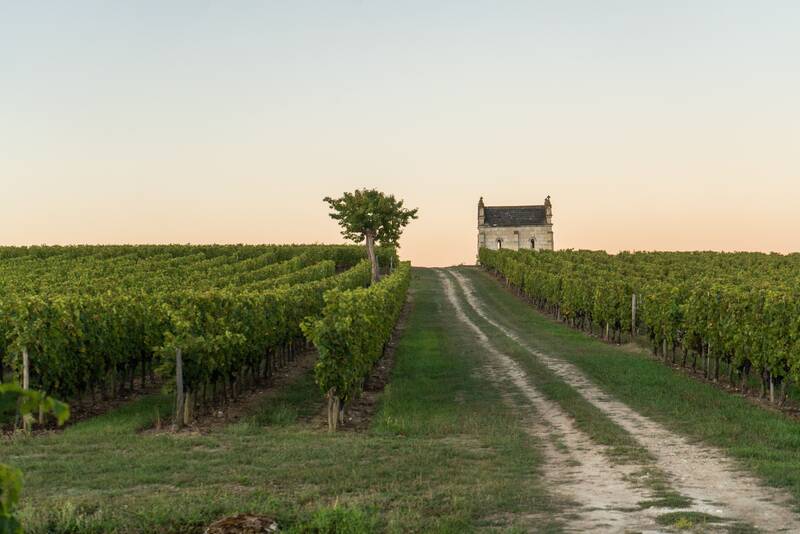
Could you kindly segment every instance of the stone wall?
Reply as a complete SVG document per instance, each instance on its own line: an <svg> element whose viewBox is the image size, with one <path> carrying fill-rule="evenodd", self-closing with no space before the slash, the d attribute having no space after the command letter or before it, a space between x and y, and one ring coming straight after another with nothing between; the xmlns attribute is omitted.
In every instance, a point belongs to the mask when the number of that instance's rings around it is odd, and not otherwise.
<svg viewBox="0 0 800 534"><path fill-rule="evenodd" d="M534 239L535 249L554 250L554 245L552 225L541 225L543 226L511 227L479 227L478 232L478 247L486 247L493 250L498 249L498 240L501 240L503 248L514 250L531 248L531 239Z"/></svg>

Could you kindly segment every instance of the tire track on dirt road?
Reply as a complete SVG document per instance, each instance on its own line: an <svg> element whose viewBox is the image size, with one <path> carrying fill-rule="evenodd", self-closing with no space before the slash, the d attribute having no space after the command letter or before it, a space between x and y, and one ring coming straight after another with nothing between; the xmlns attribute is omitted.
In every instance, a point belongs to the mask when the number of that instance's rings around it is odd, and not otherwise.
<svg viewBox="0 0 800 534"><path fill-rule="evenodd" d="M706 512L731 520L743 521L768 532L800 532L800 517L792 510L791 497L785 492L762 485L757 479L738 470L736 464L721 451L709 446L693 443L609 396L593 383L575 366L561 359L545 353L532 346L512 329L491 318L487 308L476 294L472 282L457 270L447 270L460 286L469 304L477 314L539 360L612 420L627 431L656 458L657 466L670 476L673 487L681 493L708 507Z"/></svg>
<svg viewBox="0 0 800 534"><path fill-rule="evenodd" d="M630 530L642 532L661 532L654 517L666 510L653 508L639 509L635 504L653 497L647 489L635 486L627 479L639 466L612 465L604 452L604 447L593 442L584 432L577 428L571 417L556 403L549 400L532 386L524 369L511 358L495 348L490 342L488 337L465 313L452 280L441 271L437 271L444 288L444 293L454 309L457 319L473 331L477 341L490 356L488 367L490 377L497 382L511 382L523 395L536 412L527 416L527 432L541 441L544 455L543 471L552 491L575 503L577 508L565 519L569 530L577 532L621 532ZM556 436L563 446L558 448L550 438Z"/></svg>

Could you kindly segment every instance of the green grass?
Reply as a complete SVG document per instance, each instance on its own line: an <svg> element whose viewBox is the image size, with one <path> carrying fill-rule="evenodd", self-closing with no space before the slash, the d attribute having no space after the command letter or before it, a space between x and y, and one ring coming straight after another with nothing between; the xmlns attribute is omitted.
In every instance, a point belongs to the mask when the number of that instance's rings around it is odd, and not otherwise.
<svg viewBox="0 0 800 534"><path fill-rule="evenodd" d="M769 485L788 489L800 504L800 424L785 415L761 408L743 398L726 392L706 383L691 379L645 355L632 353L595 339L541 314L503 288L498 282L483 271L467 268L460 271L471 279L498 321L517 330L528 343L543 351L571 362L579 368L596 384L607 392L641 413L658 421L674 431L721 448L749 471L757 475Z"/></svg>
<svg viewBox="0 0 800 534"><path fill-rule="evenodd" d="M300 524L289 530L289 534L296 533L335 534L369 534L379 528L376 518L369 513L357 508L350 508L337 506L318 510L309 521Z"/></svg>
<svg viewBox="0 0 800 534"><path fill-rule="evenodd" d="M30 532L202 532L203 526L222 516L237 513L256 513L274 516L280 524L296 532L311 531L315 521L325 525L343 521L359 533L365 528L391 532L442 532L530 530L532 522L539 531L558 531L556 516L561 507L546 492L539 471L541 459L537 445L522 430L514 414L502 404L499 393L477 370L482 356L465 331L454 324L444 307L436 275L428 270L414 270L412 286L416 305L396 354L396 367L371 431L365 433L343 432L331 435L303 422L320 400L309 374L304 375L243 421L203 435L188 433L176 435L137 432L151 425L157 414L169 413L169 398L158 395L141 399L101 417L75 424L58 433L0 443L0 457L25 471L23 518ZM330 511L342 506L346 512Z"/></svg>
<svg viewBox="0 0 800 534"><path fill-rule="evenodd" d="M672 512L659 515L656 519L657 523L666 526L673 526L681 530L686 530L705 526L709 524L719 523L721 519L712 515L699 512Z"/></svg>
<svg viewBox="0 0 800 534"><path fill-rule="evenodd" d="M296 423L300 420L312 417L322 409L324 401L314 380L313 368L304 374L288 388L284 388L271 398L262 403L252 420L254 424L267 426L272 425L288 425Z"/></svg>

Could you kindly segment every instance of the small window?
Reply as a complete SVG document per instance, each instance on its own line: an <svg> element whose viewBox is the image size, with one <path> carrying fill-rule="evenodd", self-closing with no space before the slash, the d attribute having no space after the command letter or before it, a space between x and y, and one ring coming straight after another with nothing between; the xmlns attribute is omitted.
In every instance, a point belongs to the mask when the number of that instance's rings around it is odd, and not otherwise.
<svg viewBox="0 0 800 534"><path fill-rule="evenodd" d="M535 249L535 238L532 237L530 240L530 247L531 249Z"/></svg>
<svg viewBox="0 0 800 534"><path fill-rule="evenodd" d="M497 250L502 249L502 239L497 239Z"/></svg>

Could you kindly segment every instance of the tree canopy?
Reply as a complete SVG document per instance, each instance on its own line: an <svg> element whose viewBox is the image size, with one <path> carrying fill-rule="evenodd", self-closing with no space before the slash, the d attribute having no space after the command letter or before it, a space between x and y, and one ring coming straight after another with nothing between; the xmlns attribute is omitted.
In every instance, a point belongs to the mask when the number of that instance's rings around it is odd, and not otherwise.
<svg viewBox="0 0 800 534"><path fill-rule="evenodd" d="M341 233L344 237L357 243L365 241L372 266L372 282L377 281L379 277L377 259L374 249L375 241L384 246L399 247L399 239L405 226L413 219L417 218L417 209L405 209L403 200L398 200L392 195L388 195L375 189L360 189L353 192L346 192L339 198L324 197L331 209L330 217L337 220L342 229Z"/></svg>
<svg viewBox="0 0 800 534"><path fill-rule="evenodd" d="M404 227L408 225L411 220L417 218L418 209L404 209L404 200L398 200L392 195L387 195L375 189L360 189L353 192L346 192L339 198L324 197L324 201L328 203L332 210L330 217L337 220L342 229L342 235L349 240L359 243L364 241L370 233L375 241L384 246L399 246L398 242Z"/></svg>

